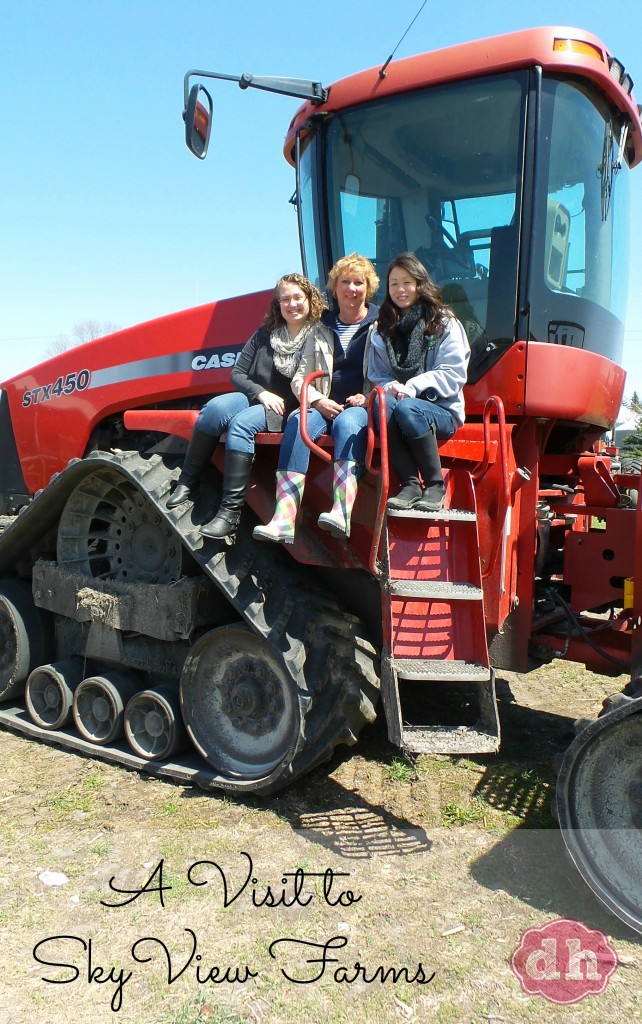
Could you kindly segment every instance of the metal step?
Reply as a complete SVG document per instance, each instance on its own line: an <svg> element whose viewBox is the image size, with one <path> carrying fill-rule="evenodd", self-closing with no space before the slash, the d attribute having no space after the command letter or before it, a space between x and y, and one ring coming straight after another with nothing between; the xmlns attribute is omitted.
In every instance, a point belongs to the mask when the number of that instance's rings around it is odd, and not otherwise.
<svg viewBox="0 0 642 1024"><path fill-rule="evenodd" d="M461 661L391 659L385 647L382 652L381 673L381 693L391 742L414 753L481 753L498 751L500 742L500 726L495 688L494 670L481 664ZM448 690L454 700L444 704L439 698L442 683L452 681L464 685ZM423 686L415 686L417 680L424 680L428 700L422 701Z"/></svg>
<svg viewBox="0 0 642 1024"><path fill-rule="evenodd" d="M491 677L491 671L489 667L479 663L451 660L423 659L393 659L391 663L399 678L409 680L427 680L439 682L488 682Z"/></svg>
<svg viewBox="0 0 642 1024"><path fill-rule="evenodd" d="M473 522L477 520L477 514L473 511L461 509L452 509L448 508L437 511L425 511L417 509L399 510L391 509L385 511L388 518L424 519L442 521L469 521Z"/></svg>
<svg viewBox="0 0 642 1024"><path fill-rule="evenodd" d="M484 598L482 589L468 583L458 583L424 580L392 579L387 582L386 588L392 596L414 598L437 599L446 601L461 600L469 600L480 601Z"/></svg>
<svg viewBox="0 0 642 1024"><path fill-rule="evenodd" d="M477 727L403 726L401 743L402 749L414 754L471 754L494 753L500 748L500 734L494 734Z"/></svg>

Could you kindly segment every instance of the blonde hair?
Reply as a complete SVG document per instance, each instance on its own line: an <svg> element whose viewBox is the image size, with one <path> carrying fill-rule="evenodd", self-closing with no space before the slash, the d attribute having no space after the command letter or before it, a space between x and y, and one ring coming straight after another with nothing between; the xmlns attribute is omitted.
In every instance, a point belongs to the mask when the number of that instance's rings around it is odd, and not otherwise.
<svg viewBox="0 0 642 1024"><path fill-rule="evenodd" d="M371 298L377 290L379 283L379 278L371 261L367 258L357 253L353 252L339 259L330 270L326 286L329 292L336 296L336 282L342 273L349 272L360 274L365 278L367 286L367 299Z"/></svg>

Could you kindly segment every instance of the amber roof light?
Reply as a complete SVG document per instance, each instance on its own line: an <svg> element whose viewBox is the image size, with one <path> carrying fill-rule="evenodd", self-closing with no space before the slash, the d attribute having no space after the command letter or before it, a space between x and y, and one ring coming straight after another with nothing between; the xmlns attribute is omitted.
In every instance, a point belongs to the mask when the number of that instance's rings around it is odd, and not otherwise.
<svg viewBox="0 0 642 1024"><path fill-rule="evenodd" d="M588 56L596 57L604 63L604 55L601 49L593 44L582 40L570 38L554 38L553 51L562 52L573 52Z"/></svg>

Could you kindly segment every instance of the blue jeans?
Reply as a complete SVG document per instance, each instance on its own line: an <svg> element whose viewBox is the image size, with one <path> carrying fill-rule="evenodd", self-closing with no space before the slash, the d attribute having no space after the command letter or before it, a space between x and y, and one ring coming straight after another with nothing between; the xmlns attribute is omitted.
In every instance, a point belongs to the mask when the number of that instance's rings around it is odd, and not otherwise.
<svg viewBox="0 0 642 1024"><path fill-rule="evenodd" d="M202 409L198 417L195 428L213 437L217 437L227 430L226 449L249 453L254 453L254 434L267 430L266 410L261 404L250 405L246 396L238 392L228 394L219 395L209 401Z"/></svg>
<svg viewBox="0 0 642 1024"><path fill-rule="evenodd" d="M454 435L457 425L451 413L446 410L436 403L417 398L410 398L396 399L386 391L386 417L388 422L394 417L404 437L411 440L425 435L430 431L434 432L437 439L448 440ZM379 415L379 405L377 397L374 403L374 426L378 431Z"/></svg>
<svg viewBox="0 0 642 1024"><path fill-rule="evenodd" d="M330 433L334 441L334 459L354 461L363 465L365 458L367 435L367 413L364 407L346 407L334 421L328 421L315 409L308 410L308 433L313 441L326 433ZM299 426L300 413L296 412L288 421L282 440L278 463L278 469L282 471L287 470L291 472L306 473L309 465L310 450L304 443L300 435Z"/></svg>

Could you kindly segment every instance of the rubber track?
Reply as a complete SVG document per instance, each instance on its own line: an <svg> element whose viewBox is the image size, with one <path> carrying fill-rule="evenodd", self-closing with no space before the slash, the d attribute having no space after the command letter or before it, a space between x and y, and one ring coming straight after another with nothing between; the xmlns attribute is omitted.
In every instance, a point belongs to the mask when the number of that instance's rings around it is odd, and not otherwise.
<svg viewBox="0 0 642 1024"><path fill-rule="evenodd" d="M103 467L116 470L140 489L211 581L223 592L240 616L279 653L298 694L301 726L287 759L264 780L220 779L222 789L268 793L282 788L329 758L338 743L354 743L363 725L374 720L379 687L377 653L359 620L345 612L328 592L317 589L305 579L306 567L297 565L278 545L255 543L250 534L255 521L246 508L235 544L227 546L202 537L198 527L209 519L218 502L220 483L214 471L205 475L196 502L168 511L164 503L178 474L180 458L160 454L144 455L136 451L93 452L85 459L72 461L33 501L0 536L0 573L6 573L15 561L56 524L68 495L87 477Z"/></svg>

